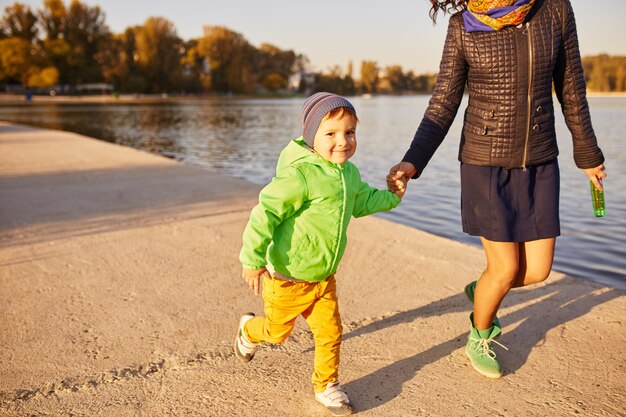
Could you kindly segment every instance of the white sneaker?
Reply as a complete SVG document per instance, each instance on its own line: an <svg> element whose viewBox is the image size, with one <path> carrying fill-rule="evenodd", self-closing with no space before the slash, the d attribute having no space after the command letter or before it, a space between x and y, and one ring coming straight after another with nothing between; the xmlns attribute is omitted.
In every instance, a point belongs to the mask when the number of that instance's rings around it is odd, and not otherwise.
<svg viewBox="0 0 626 417"><path fill-rule="evenodd" d="M234 345L234 350L235 354L238 358L244 362L248 362L253 359L254 355L259 344L250 342L246 337L243 331L245 323L256 316L254 313L247 313L242 316L240 320L239 325L237 336Z"/></svg>
<svg viewBox="0 0 626 417"><path fill-rule="evenodd" d="M352 414L353 410L353 406L344 390L339 384L339 382L332 382L327 385L326 390L315 394L316 400L322 404L335 416L344 416Z"/></svg>

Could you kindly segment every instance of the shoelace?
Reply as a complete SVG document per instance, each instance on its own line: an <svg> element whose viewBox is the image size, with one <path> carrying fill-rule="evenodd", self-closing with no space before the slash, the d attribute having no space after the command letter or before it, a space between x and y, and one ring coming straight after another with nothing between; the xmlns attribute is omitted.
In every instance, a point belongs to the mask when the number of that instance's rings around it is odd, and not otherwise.
<svg viewBox="0 0 626 417"><path fill-rule="evenodd" d="M491 348L490 343L493 342L497 344L506 350L508 350L508 348L496 340L494 339L478 338L470 337L470 339L474 344L473 350L476 351L482 350L482 352L479 352L481 356L488 356L495 361L496 356L495 352Z"/></svg>
<svg viewBox="0 0 626 417"><path fill-rule="evenodd" d="M349 402L348 396L343 390L339 384L328 387L324 393L324 395L328 398L334 403L340 404Z"/></svg>

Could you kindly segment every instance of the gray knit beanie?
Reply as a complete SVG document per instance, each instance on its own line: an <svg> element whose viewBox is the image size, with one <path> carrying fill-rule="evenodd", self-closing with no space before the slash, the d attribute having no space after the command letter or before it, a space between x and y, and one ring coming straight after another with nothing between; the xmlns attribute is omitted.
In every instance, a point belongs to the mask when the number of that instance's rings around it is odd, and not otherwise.
<svg viewBox="0 0 626 417"><path fill-rule="evenodd" d="M313 141L321 122L326 115L333 110L342 107L350 108L356 115L356 112L352 104L345 98L332 93L324 92L318 92L307 99L303 106L301 114L303 129L303 137L306 143L311 147L313 146Z"/></svg>

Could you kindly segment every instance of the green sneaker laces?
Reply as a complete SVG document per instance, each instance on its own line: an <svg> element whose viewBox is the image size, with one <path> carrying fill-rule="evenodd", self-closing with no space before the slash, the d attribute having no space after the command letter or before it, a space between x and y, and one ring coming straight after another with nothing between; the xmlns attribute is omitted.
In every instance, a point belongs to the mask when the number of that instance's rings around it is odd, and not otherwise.
<svg viewBox="0 0 626 417"><path fill-rule="evenodd" d="M491 347L491 341L497 344L506 350L509 349L501 343L494 339L488 338L490 339L484 338L476 338L470 335L470 340L472 343L472 350L478 353L482 357L487 356L493 360L496 358L496 354Z"/></svg>

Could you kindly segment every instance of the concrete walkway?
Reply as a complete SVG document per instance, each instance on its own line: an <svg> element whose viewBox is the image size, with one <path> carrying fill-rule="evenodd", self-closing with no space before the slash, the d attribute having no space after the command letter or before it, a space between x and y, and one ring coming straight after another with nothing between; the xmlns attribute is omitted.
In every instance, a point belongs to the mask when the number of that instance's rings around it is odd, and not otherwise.
<svg viewBox="0 0 626 417"><path fill-rule="evenodd" d="M302 320L284 346L264 346L251 363L244 365L233 356L231 346L240 313L248 311L262 312L262 301L241 283L238 259L241 234L260 187L135 150L70 133L0 124L0 416L327 416L327 412L314 401L310 386L313 340ZM481 273L484 255L475 248L372 217L352 222L347 253L337 275L344 330L341 380L361 416L618 416L626 414L626 369L625 292L554 274L546 283L509 294L500 313L505 332L500 340L510 351L496 350L506 373L501 380L489 380L472 371L463 352L471 307L462 294L462 287Z"/></svg>

